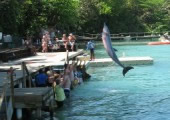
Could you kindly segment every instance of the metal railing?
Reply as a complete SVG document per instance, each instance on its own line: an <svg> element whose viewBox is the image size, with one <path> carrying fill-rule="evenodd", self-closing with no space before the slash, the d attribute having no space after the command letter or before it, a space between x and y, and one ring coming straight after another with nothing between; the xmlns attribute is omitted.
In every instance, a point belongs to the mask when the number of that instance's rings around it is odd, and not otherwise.
<svg viewBox="0 0 170 120"><path fill-rule="evenodd" d="M133 37L158 37L164 34L165 33L170 33L170 31L166 31L164 32L134 32L124 33L110 34L111 38L119 38L128 36ZM76 36L82 38L80 37L85 38L89 38L96 39L102 34L97 34L83 33L77 33Z"/></svg>

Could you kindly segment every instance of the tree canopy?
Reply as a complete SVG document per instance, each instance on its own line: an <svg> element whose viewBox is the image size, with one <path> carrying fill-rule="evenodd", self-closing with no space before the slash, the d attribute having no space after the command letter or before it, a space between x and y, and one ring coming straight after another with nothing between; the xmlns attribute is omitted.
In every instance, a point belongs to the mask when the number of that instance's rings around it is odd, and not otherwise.
<svg viewBox="0 0 170 120"><path fill-rule="evenodd" d="M112 33L129 32L155 32L168 31L170 28L169 24L170 24L170 0L106 0L46 0L0 0L0 31L6 34L11 34L23 36L35 36L39 34L42 29L46 29L51 28L65 32L82 32L97 33L101 32L104 22L107 23Z"/></svg>

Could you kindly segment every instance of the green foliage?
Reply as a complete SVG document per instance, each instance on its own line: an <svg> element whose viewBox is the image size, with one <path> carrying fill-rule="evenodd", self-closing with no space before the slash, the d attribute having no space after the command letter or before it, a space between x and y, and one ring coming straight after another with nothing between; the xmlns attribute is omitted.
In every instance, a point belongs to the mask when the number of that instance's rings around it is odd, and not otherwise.
<svg viewBox="0 0 170 120"><path fill-rule="evenodd" d="M13 34L18 33L17 26L18 28L17 20L18 8L17 10L18 2L15 0L3 0L1 1L0 2L0 29L4 32L2 33L9 34Z"/></svg>
<svg viewBox="0 0 170 120"><path fill-rule="evenodd" d="M100 33L102 29L104 21L107 23L112 33L129 32L138 32L142 31L157 32L168 31L170 28L169 24L170 24L170 0L23 0L25 1L17 0L0 0L0 31L1 31L7 34L17 34L23 36L39 36L41 29L45 29L52 28L65 32L81 32Z"/></svg>

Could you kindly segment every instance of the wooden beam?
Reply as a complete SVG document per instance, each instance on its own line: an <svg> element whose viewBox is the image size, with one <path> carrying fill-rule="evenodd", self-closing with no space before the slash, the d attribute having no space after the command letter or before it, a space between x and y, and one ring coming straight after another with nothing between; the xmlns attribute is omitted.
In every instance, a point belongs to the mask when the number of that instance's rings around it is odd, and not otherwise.
<svg viewBox="0 0 170 120"><path fill-rule="evenodd" d="M26 65L25 63L24 66L26 72L28 76L29 83L29 87L31 87L32 78L30 74Z"/></svg>
<svg viewBox="0 0 170 120"><path fill-rule="evenodd" d="M12 105L14 108L14 87L13 74L13 68L11 66L10 71L10 81L11 87L10 85L11 89L11 95L12 101Z"/></svg>
<svg viewBox="0 0 170 120"><path fill-rule="evenodd" d="M21 66L23 73L23 79L22 84L23 82L23 87L26 88L26 81L25 68L25 64L26 63L22 62Z"/></svg>

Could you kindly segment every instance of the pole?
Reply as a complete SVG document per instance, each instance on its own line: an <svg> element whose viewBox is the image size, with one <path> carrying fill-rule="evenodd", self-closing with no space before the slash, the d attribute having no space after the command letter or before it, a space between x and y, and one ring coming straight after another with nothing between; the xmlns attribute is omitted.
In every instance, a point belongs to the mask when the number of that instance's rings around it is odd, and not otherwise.
<svg viewBox="0 0 170 120"><path fill-rule="evenodd" d="M10 67L10 79L11 87L11 91L12 105L14 109L14 88L13 75L13 69L14 68Z"/></svg>
<svg viewBox="0 0 170 120"><path fill-rule="evenodd" d="M24 67L28 77L29 84L29 88L31 88L32 79L31 75L28 70L26 64L24 64Z"/></svg>
<svg viewBox="0 0 170 120"><path fill-rule="evenodd" d="M23 76L23 88L26 88L26 82L25 69L25 64L26 63L22 62L22 66Z"/></svg>
<svg viewBox="0 0 170 120"><path fill-rule="evenodd" d="M69 64L69 51L67 49L66 54L66 59L65 60L66 64Z"/></svg>
<svg viewBox="0 0 170 120"><path fill-rule="evenodd" d="M24 62L22 62L21 66L23 73L23 81L20 81L19 85L19 89L20 88L26 87L25 83L26 83L25 73L24 66ZM22 109L21 108L17 108L16 111L17 120L22 120Z"/></svg>

